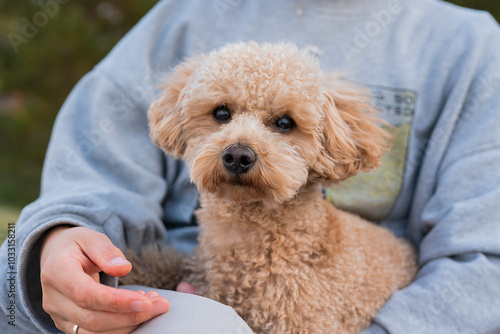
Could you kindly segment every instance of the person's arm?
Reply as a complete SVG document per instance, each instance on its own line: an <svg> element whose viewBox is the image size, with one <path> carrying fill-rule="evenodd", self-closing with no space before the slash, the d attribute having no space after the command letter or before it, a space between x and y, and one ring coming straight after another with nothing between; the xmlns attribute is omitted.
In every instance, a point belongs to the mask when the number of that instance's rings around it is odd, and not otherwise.
<svg viewBox="0 0 500 334"><path fill-rule="evenodd" d="M0 305L4 314L11 302L15 301L16 327L6 326L10 331L22 328L21 332L59 332L42 308L42 293L40 277L40 248L48 232L61 225L73 226L74 230L105 234L116 248L108 253L116 255L128 247L138 249L143 243L164 242L166 238L163 201L174 188L177 163L173 160L166 166L164 153L151 143L146 113L162 75L182 57L178 52L165 53L160 50L179 50L183 35L178 33L175 24L175 3L164 1L159 4L111 53L102 63L81 80L70 95L58 116L45 161L40 199L24 209L16 225L15 236L15 257L10 268L6 243L2 246L0 274L4 283L10 275L14 275L15 297L10 298L12 288L6 282L0 286ZM116 285L116 279L106 274L119 275L125 272L121 269L111 271L104 258L99 264L99 254L91 254L91 250L82 248L82 253L88 256L105 273L100 276L100 282L107 285ZM127 306L120 311L131 311L133 299L147 303L147 309L153 309L149 298L125 291L117 293L128 298ZM83 266L78 279L89 279L97 268L85 273ZM72 306L85 306L85 301L78 300L70 290L64 293L74 296ZM59 278L72 277L64 272L59 272ZM83 313L73 312L72 318L77 319ZM82 238L81 233L73 237ZM186 203L187 207L196 204ZM57 238L57 243L64 239Z"/></svg>
<svg viewBox="0 0 500 334"><path fill-rule="evenodd" d="M415 282L405 289L395 293L375 318L374 324L363 334L390 333L495 333L500 330L500 242L500 177L499 172L500 146L482 151L479 146L477 152L464 152L467 156L449 164L440 175L439 187L422 214L422 228L432 229L424 238L420 246L420 268Z"/></svg>
<svg viewBox="0 0 500 334"><path fill-rule="evenodd" d="M49 313L57 328L65 332L71 332L76 323L82 329L104 333L109 332L127 334L134 330L142 323L168 310L169 302L152 291L147 294L143 291L135 292L113 288L100 284L100 272L119 277L129 272L132 266L125 258L120 250L114 246L105 235L86 228L82 228L67 226L59 226L52 229L43 240L41 251L40 268L44 310Z"/></svg>
<svg viewBox="0 0 500 334"><path fill-rule="evenodd" d="M463 76L454 80L462 80L455 85L468 88L462 101L447 101L444 108L461 108L460 118L443 120L454 123L454 129L436 176L421 173L419 182L434 185L430 198L421 205L415 205L409 227L409 234L419 241L419 271L415 281L408 287L395 293L377 315L372 326L363 334L393 333L496 333L500 331L500 125L500 33L496 24L490 31L485 31L490 37L481 50L474 50L474 61L464 64ZM446 134L437 135L429 143L426 154L437 154L432 151L433 141L446 140Z"/></svg>
<svg viewBox="0 0 500 334"><path fill-rule="evenodd" d="M86 76L69 97L58 117L47 155L43 178L42 194L39 200L26 208L16 226L18 250L17 276L19 281L19 303L38 327L48 331L53 328L41 309L40 290L40 248L46 232L58 225L80 226L107 235L116 246L123 249L129 246L136 247L143 242L152 242L165 239L165 230L162 220L162 201L166 191L166 182L163 176L164 168L163 153L154 146L149 139L145 110L129 108L126 116L116 112L114 105L123 103L128 98L107 76L98 70ZM101 277L102 283L115 284L107 275ZM58 276L63 280L76 278L63 272ZM80 280L85 279L81 270ZM53 264L60 264L60 259Z"/></svg>

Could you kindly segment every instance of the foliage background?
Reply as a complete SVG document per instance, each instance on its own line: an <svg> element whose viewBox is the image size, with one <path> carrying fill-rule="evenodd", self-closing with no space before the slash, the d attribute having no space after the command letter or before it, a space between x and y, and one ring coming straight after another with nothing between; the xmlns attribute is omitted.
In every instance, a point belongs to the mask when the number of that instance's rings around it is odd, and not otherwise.
<svg viewBox="0 0 500 334"><path fill-rule="evenodd" d="M7 223L15 221L20 209L38 197L41 169L53 122L60 107L76 82L106 55L117 41L155 4L158 0L112 0L60 1L68 3L60 5L57 14L49 18L46 25L39 28L37 33L24 44L19 44L19 51L15 52L7 36L12 32L21 35L22 19L28 19L31 23L35 14L41 11L40 2L46 3L50 0L0 0L0 241L4 238ZM449 1L459 5L489 11L500 21L500 0L455 0Z"/></svg>

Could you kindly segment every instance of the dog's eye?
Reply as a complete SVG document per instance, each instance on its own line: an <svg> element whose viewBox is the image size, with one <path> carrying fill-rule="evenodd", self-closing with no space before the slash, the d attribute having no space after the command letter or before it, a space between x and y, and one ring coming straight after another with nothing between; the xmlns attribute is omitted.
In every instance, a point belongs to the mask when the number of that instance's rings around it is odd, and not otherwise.
<svg viewBox="0 0 500 334"><path fill-rule="evenodd" d="M291 129L295 128L295 124L294 120L290 117L286 115L284 115L279 118L279 120L278 118L274 124L275 127L279 130L283 132L287 132L293 130Z"/></svg>
<svg viewBox="0 0 500 334"><path fill-rule="evenodd" d="M223 105L216 108L215 108L212 114L217 122L222 123L226 122L231 119L231 113L229 109L225 106Z"/></svg>

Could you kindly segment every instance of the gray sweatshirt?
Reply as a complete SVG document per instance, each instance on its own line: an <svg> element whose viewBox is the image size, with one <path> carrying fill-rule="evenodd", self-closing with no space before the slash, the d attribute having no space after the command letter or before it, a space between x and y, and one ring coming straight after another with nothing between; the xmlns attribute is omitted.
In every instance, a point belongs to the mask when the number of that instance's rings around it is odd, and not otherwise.
<svg viewBox="0 0 500 334"><path fill-rule="evenodd" d="M146 243L167 241L181 249L190 251L196 244L197 228L193 217L198 195L183 164L163 154L149 139L146 112L164 75L184 58L215 49L229 42L246 41L289 41L316 54L324 70L340 70L349 79L370 87L384 119L394 126L395 143L378 174L361 175L325 192L334 205L363 214L411 240L419 248L419 272L414 283L393 295L364 333L500 333L500 29L489 14L461 8L436 0L245 0L163 0L72 90L57 119L45 161L40 199L25 208L0 251L0 277L1 333L54 333L58 332L41 307L39 268L40 240L48 229L62 223L88 227L107 234L116 246L139 248ZM116 284L116 279L102 275L104 284Z"/></svg>

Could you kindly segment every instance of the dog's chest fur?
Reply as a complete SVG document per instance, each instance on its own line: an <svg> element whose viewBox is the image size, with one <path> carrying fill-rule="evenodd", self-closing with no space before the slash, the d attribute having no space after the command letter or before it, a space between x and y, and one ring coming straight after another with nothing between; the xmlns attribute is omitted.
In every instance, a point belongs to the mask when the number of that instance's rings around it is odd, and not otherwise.
<svg viewBox="0 0 500 334"><path fill-rule="evenodd" d="M356 332L365 327L388 296L402 284L395 279L399 272L390 266L382 278L389 284L374 284L379 291L374 291L368 280L372 270L366 260L366 251L355 238L360 228L351 224L351 217L359 218L337 210L322 200L320 191L315 186L302 191L294 200L280 208L269 208L254 204L244 204L238 205L214 198L202 197L202 207L197 214L200 222L200 245L188 268L193 272L187 280L203 295L231 306L240 314L256 333L323 333L324 328L329 328L331 333L345 333Z"/></svg>

